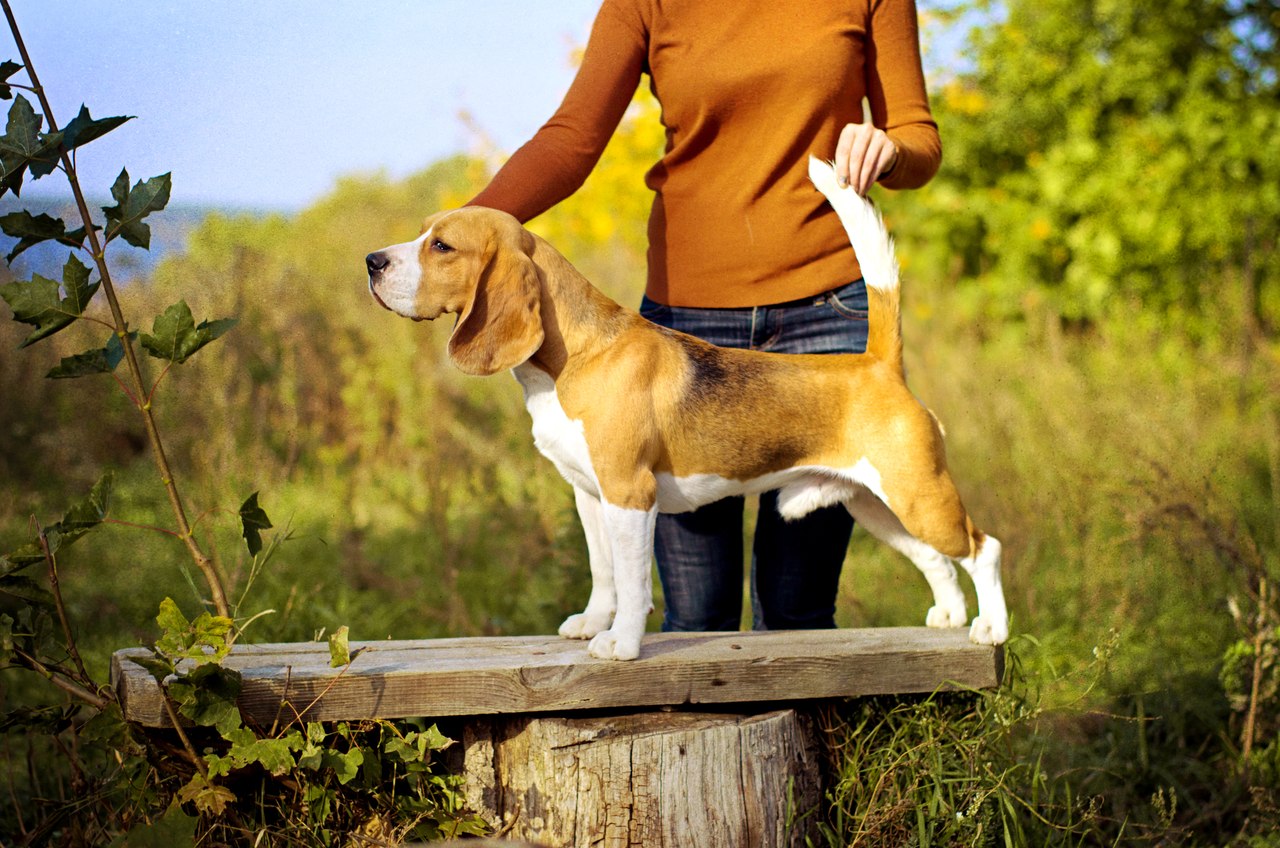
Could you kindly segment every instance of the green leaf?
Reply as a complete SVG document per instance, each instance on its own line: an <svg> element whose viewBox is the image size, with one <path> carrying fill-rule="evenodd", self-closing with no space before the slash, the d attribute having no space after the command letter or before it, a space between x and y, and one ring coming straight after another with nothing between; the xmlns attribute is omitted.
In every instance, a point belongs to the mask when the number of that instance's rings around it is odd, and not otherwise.
<svg viewBox="0 0 1280 848"><path fill-rule="evenodd" d="M344 753L330 752L326 759L326 764L332 768L337 776L340 784L346 784L356 777L364 760L363 752L357 747L353 747Z"/></svg>
<svg viewBox="0 0 1280 848"><path fill-rule="evenodd" d="M119 336L113 333L103 348L95 349L61 359L60 363L47 373L46 377L51 379L72 378L101 373L112 373L124 357L124 348Z"/></svg>
<svg viewBox="0 0 1280 848"><path fill-rule="evenodd" d="M58 160L58 150L63 133L40 134L43 120L24 97L18 94L9 112L5 135L0 138L0 196L8 189L19 195L25 173L29 168L33 177L37 178L51 172Z"/></svg>
<svg viewBox="0 0 1280 848"><path fill-rule="evenodd" d="M45 541L51 554L56 553L99 525L107 515L114 475L108 471L98 481L86 497L72 506L61 521L44 529ZM0 575L7 575L15 571L43 562L45 558L44 548L37 539L0 559Z"/></svg>
<svg viewBox="0 0 1280 848"><path fill-rule="evenodd" d="M88 143L104 135L130 120L134 116L120 116L93 120L86 106L82 105L81 109L77 116L63 128L63 147L68 152L78 147Z"/></svg>
<svg viewBox="0 0 1280 848"><path fill-rule="evenodd" d="M176 665L170 660L160 656L150 656L148 657L135 657L130 660L147 670L158 683L163 683L166 678L176 673Z"/></svg>
<svg viewBox="0 0 1280 848"><path fill-rule="evenodd" d="M256 556L262 549L261 531L273 526L264 510L258 505L258 492L254 491L242 504L239 511L242 523L242 535L246 541L249 552L252 556Z"/></svg>
<svg viewBox="0 0 1280 848"><path fill-rule="evenodd" d="M194 845L198 818L182 813L179 800L175 799L163 815L149 824L135 824L126 832L117 837L107 848L180 848ZM193 796L193 801L199 795L202 800L207 796L200 796L200 792L206 791L205 787L210 787L215 794L219 791L230 794L228 790L213 786L206 781L203 787L198 788Z"/></svg>
<svg viewBox="0 0 1280 848"><path fill-rule="evenodd" d="M28 248L48 240L55 240L65 243L70 241L63 221L44 213L34 216L24 210L0 216L0 227L6 235L20 240L5 258L7 262L12 263L14 259ZM73 242L70 246L80 246Z"/></svg>
<svg viewBox="0 0 1280 848"><path fill-rule="evenodd" d="M145 181L139 181L130 189L127 170L122 170L110 191L117 203L114 207L102 207L108 221L105 232L108 243L116 237L122 237L131 245L149 250L150 228L142 220L153 212L162 210L168 202L171 188L171 175L167 173Z"/></svg>
<svg viewBox="0 0 1280 848"><path fill-rule="evenodd" d="M214 321L204 321L196 327L191 311L185 301L180 301L167 309L154 320L151 334L143 333L140 337L141 346L153 357L181 364L196 352L222 335L237 323L237 319L221 319Z"/></svg>
<svg viewBox="0 0 1280 848"><path fill-rule="evenodd" d="M9 595L31 603L47 606L52 606L54 602L53 595L32 579L24 576L10 574L0 578L0 594Z"/></svg>
<svg viewBox="0 0 1280 848"><path fill-rule="evenodd" d="M242 685L242 678L239 672L214 663L207 663L168 683L167 691L177 706L180 714L199 726L214 726L222 735L227 736L241 728L241 718L237 704Z"/></svg>
<svg viewBox="0 0 1280 848"><path fill-rule="evenodd" d="M347 626L343 625L330 635L328 640L330 652L332 668L339 668L350 664L351 660L348 637L350 632Z"/></svg>
<svg viewBox="0 0 1280 848"><path fill-rule="evenodd" d="M10 61L4 61L0 66L0 99L8 100L13 97L12 90L7 81L13 74L22 69L23 65Z"/></svg>
<svg viewBox="0 0 1280 848"><path fill-rule="evenodd" d="M190 627L190 623L175 602L170 597L166 597L161 602L156 620L162 634L162 639L175 639L185 636Z"/></svg>
<svg viewBox="0 0 1280 848"><path fill-rule="evenodd" d="M99 287L101 283L88 284L90 270L73 256L69 256L63 270L62 288L66 293L66 297L61 297L58 283L36 274L30 281L16 281L0 287L0 294L13 312L14 320L32 325L35 329L18 347L26 347L51 335L66 327L80 317Z"/></svg>
<svg viewBox="0 0 1280 848"><path fill-rule="evenodd" d="M207 778L197 772L188 783L178 791L177 799L183 803L192 803L201 814L219 816L224 812L226 805L236 801L236 796L227 788L214 784Z"/></svg>

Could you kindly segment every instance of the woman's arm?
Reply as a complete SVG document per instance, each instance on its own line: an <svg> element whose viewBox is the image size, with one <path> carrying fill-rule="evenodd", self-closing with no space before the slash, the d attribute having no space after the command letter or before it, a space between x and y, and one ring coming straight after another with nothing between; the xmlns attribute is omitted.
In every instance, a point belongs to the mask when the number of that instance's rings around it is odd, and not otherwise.
<svg viewBox="0 0 1280 848"><path fill-rule="evenodd" d="M936 172L941 162L941 143L936 124L929 109L920 52L915 0L873 0L866 52L867 95L872 113L860 124L848 124L842 132L836 153L837 176L852 183L863 195L877 179L888 188L916 188L925 184Z"/></svg>
<svg viewBox="0 0 1280 848"><path fill-rule="evenodd" d="M524 145L516 151L484 190L467 204L504 210L525 223L577 191L594 167L632 99L646 64L647 38L643 23L627 3L606 0L597 16L578 73L556 114Z"/></svg>

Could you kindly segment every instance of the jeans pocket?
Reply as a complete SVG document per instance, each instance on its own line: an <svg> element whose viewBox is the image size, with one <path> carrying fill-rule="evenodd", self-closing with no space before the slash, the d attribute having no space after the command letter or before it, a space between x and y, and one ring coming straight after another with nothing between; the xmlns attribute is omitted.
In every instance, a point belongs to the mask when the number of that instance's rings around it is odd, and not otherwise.
<svg viewBox="0 0 1280 848"><path fill-rule="evenodd" d="M845 289L828 293L826 297L826 302L837 315L850 320L867 321L869 313L864 294L860 298ZM843 293L845 296L843 300L840 295Z"/></svg>

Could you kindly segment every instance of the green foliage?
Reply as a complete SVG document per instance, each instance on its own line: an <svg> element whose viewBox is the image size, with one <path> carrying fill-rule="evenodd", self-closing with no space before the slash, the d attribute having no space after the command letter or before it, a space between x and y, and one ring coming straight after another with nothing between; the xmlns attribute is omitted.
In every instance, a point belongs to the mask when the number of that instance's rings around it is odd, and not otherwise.
<svg viewBox="0 0 1280 848"><path fill-rule="evenodd" d="M186 302L181 301L168 308L154 319L152 334L141 333L140 344L151 356L177 364L185 363L190 356L225 333L237 323L237 319L221 319L213 321L203 321L197 326Z"/></svg>
<svg viewBox="0 0 1280 848"><path fill-rule="evenodd" d="M1008 2L998 19L989 3L975 3L986 19L970 44L972 69L949 80L933 103L944 138L946 165L928 191L901 198L913 210L911 232L956 278L976 285L973 295L983 315L1036 320L1045 312L1073 321L1097 321L1123 303L1136 302L1191 332L1212 336L1220 316L1251 315L1275 329L1280 318L1275 222L1280 216L1280 129L1274 47L1276 25L1270 4L1185 0L1162 5L1158 15L1139 2Z"/></svg>
<svg viewBox="0 0 1280 848"><path fill-rule="evenodd" d="M168 204L171 188L171 179L168 173L143 181L139 181L130 188L128 171L123 169L111 189L112 196L117 202L116 206L102 208L107 220L105 231L107 242L122 236L132 246L149 249L151 228L142 220L153 212L161 210Z"/></svg>
<svg viewBox="0 0 1280 848"><path fill-rule="evenodd" d="M98 283L89 284L90 270L73 256L69 256L64 266L61 287L66 297L61 297L59 283L36 274L30 281L10 283L0 288L0 293L13 312L14 320L31 325L36 329L18 346L26 347L63 329L81 316L99 287Z"/></svg>
<svg viewBox="0 0 1280 848"><path fill-rule="evenodd" d="M1177 2L1155 15L1133 3L1052 3L1011 2L976 34L970 70L947 82L933 99L947 149L944 170L927 190L882 198L904 262L907 352L913 387L948 426L949 457L972 513L1005 543L1009 594L1023 669L1004 692L855 703L838 715L836 785L822 818L831 844L1027 844L1274 844L1280 778L1275 653L1280 465L1277 251L1275 51L1258 50L1276 29L1261 5ZM39 769L14 768L16 803L0 815L15 833L17 810L67 841L164 845L167 838L238 844L324 844L350 833L387 841L477 830L443 761L443 737L427 723L245 725L234 706L238 680L216 659L250 619L263 639L304 640L342 620L402 638L549 631L585 598L583 545L567 487L533 451L518 393L508 381L461 378L440 355L448 328L398 321L369 302L360 260L370 249L412 238L422 214L467 200L488 176L484 160L456 156L396 183L378 176L345 179L313 207L290 217L208 216L178 254L127 291L140 313L158 315L146 337L198 396L154 409L177 472L204 503L233 505L198 511L197 533L242 600L229 617L204 608L205 592L175 564L175 537L121 528L69 549L70 515L44 532L74 590L64 603L90 674L75 672L39 541L6 558L0 640L10 764L30 758ZM0 453L0 535L29 541L31 515L56 515L115 464L111 519L163 528L169 504L136 452L146 433L124 416L156 389L102 396L38 378L123 371L125 336L75 321L106 317L92 274L70 269L60 283L38 277L0 287L21 323L0 326L0 344L50 340L18 358L0 356L0 439L24 448ZM581 193L534 224L609 294L634 304L643 274L644 171L662 142L652 103L640 101ZM92 692L111 649L156 640L155 666L190 737L192 757L155 749L108 709L75 706L30 672L32 660ZM856 535L838 610L842 626L919 623L928 591L893 552ZM168 176L134 183L122 172L104 230L16 212L0 222L19 248L54 240L79 251L91 233L147 242L146 216L167 202ZM39 116L18 96L0 150L5 191L55 164ZM84 785L83 826L46 801ZM345 627L328 639L336 669L353 660ZM94 120L83 110L78 143L127 119ZM291 529L270 537L258 490ZM194 322L194 314L241 316L236 334L219 321ZM0 65L0 97L18 68ZM216 356L190 355L217 336ZM264 569L283 535L295 540Z"/></svg>
<svg viewBox="0 0 1280 848"><path fill-rule="evenodd" d="M258 492L253 492L240 507L239 513L242 525L242 534L245 540L250 555L256 556L262 549L261 531L272 528L272 524L264 510L258 505Z"/></svg>
<svg viewBox="0 0 1280 848"><path fill-rule="evenodd" d="M48 175L56 165L62 140L62 132L42 133L43 117L37 114L25 97L18 95L9 111L5 134L0 137L0 197L8 190L19 196L25 174L29 173L35 178Z"/></svg>

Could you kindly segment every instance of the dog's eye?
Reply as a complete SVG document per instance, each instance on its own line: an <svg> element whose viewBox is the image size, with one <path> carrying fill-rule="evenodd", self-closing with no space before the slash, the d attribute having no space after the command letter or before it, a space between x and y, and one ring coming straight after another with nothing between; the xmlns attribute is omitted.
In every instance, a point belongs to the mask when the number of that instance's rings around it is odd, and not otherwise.
<svg viewBox="0 0 1280 848"><path fill-rule="evenodd" d="M454 248L451 246L436 238L431 244L431 249L441 253L446 253L453 252Z"/></svg>

